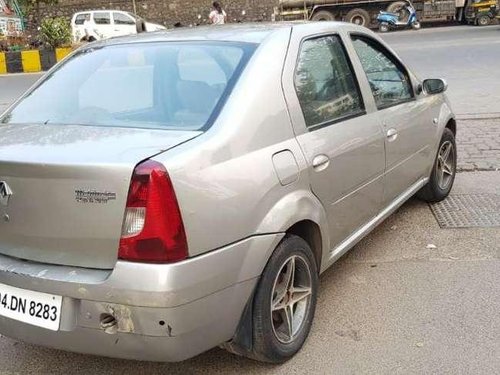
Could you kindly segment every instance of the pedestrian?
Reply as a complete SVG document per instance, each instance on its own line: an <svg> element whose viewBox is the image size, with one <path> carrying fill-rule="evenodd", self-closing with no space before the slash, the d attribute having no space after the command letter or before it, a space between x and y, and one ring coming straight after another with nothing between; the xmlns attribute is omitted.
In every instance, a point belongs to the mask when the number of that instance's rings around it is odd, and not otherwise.
<svg viewBox="0 0 500 375"><path fill-rule="evenodd" d="M93 28L92 24L90 20L90 14L85 14L85 19L83 25L84 31L84 35L81 41L90 42L96 41L97 40L92 34Z"/></svg>
<svg viewBox="0 0 500 375"><path fill-rule="evenodd" d="M226 12L223 10L221 5L218 1L214 1L216 2L213 2L213 9L209 16L210 22L214 25L221 25L225 24L227 16Z"/></svg>

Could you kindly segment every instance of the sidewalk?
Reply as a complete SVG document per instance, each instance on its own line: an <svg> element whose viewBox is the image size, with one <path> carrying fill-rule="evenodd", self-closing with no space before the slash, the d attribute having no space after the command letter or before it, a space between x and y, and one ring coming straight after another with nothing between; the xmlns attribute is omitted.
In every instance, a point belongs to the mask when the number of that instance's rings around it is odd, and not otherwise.
<svg viewBox="0 0 500 375"><path fill-rule="evenodd" d="M500 118L495 119L480 119L458 120L457 125L458 130L457 135L458 167L459 171L469 171L500 170Z"/></svg>

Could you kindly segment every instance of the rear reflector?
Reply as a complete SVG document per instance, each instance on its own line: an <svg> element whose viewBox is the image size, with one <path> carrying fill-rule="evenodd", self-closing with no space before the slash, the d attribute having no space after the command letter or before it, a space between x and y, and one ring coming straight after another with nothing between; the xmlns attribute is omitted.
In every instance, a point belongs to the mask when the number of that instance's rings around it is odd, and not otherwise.
<svg viewBox="0 0 500 375"><path fill-rule="evenodd" d="M136 262L163 263L175 262L185 259L188 253L186 236L179 207L171 181L167 172L163 165L152 160L148 160L136 166L131 180L122 229L122 235L119 248L119 259Z"/></svg>

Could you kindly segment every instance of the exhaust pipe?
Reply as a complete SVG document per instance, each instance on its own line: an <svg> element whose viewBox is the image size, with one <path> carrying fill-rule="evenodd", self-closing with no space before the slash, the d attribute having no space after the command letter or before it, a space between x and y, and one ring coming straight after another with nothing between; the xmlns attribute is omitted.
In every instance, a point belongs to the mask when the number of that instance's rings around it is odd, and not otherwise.
<svg viewBox="0 0 500 375"><path fill-rule="evenodd" d="M100 328L107 334L108 334L112 335L117 333L118 325L118 323L116 319L113 315L109 314L102 314L100 318Z"/></svg>

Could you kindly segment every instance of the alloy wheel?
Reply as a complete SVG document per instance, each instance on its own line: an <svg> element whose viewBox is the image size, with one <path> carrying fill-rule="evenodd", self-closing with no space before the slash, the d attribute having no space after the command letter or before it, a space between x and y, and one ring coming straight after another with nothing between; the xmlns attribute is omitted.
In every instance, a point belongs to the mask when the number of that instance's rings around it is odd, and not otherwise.
<svg viewBox="0 0 500 375"><path fill-rule="evenodd" d="M438 154L437 165L437 181L439 186L442 190L446 190L452 182L455 173L456 165L454 149L453 144L449 141L445 141L441 146Z"/></svg>
<svg viewBox="0 0 500 375"><path fill-rule="evenodd" d="M271 300L271 308L272 324L275 337L282 343L287 344L293 342L300 332L305 320L310 307L312 291L312 284L311 271L307 263L301 256L293 255L286 260L282 266L274 282Z"/></svg>

